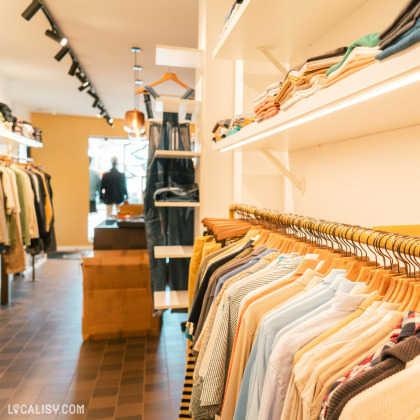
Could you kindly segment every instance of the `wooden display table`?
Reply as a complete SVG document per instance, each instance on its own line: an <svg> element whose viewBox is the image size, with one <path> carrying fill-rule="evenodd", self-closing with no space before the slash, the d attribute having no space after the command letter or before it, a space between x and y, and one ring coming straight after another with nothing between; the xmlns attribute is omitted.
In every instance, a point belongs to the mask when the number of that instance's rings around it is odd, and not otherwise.
<svg viewBox="0 0 420 420"><path fill-rule="evenodd" d="M83 301L82 334L84 340L95 339L105 339L159 333L159 319L153 318L153 304L150 286L149 262L147 251L137 250L115 251L95 251L93 256L83 258Z"/></svg>

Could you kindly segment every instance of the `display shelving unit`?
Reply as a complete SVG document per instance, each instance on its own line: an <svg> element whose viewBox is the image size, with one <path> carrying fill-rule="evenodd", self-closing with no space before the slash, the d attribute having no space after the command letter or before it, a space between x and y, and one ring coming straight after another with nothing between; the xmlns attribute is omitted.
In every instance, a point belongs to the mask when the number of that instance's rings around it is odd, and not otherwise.
<svg viewBox="0 0 420 420"><path fill-rule="evenodd" d="M384 163L401 151L398 147L399 135L414 137L420 121L417 110L420 103L420 43L375 63L304 99L273 117L258 123L251 124L214 144L208 137L205 152L222 152L222 159L233 166L232 202L241 202L245 195L264 207L274 200L286 211L301 211L314 208L310 202L318 196L316 182L322 179L323 185L320 189L325 194L328 184L334 189L334 182L329 183L326 173L330 167L328 160L335 162L340 158L338 150L345 152L351 161L357 161L357 151L362 143L367 154L374 156L375 141L383 135L389 154L382 153ZM272 83L283 80L289 70L307 59L342 46L348 46L364 35L380 32L390 25L406 4L405 0L345 0L338 2L323 0L317 2L268 0L263 4L256 0L244 0L217 39L211 30L206 31L206 45L213 60L205 68L206 82L212 89L223 86L218 92L220 104L225 104L222 115L208 110L216 95L203 99L203 106L214 121L252 110L253 99ZM216 10L205 22L208 27L223 23L223 15L232 3L227 0L206 1L207 10ZM310 149L325 165L314 176L309 170ZM264 197L273 181L273 176L284 174L287 180L276 177L278 200ZM214 77L214 59L224 71L225 75L219 73ZM256 192L255 175L260 176L259 182L267 185ZM381 171L379 161L373 158L369 167L378 166L377 174ZM355 178L355 183L363 184L360 171ZM402 175L397 175L392 183L404 182ZM383 224L391 224L392 215L388 214ZM407 148L402 153L409 161L410 153ZM373 219L368 210L365 216L367 220ZM332 205L331 213L340 206ZM295 186L301 194L296 195ZM348 169L346 161L342 167Z"/></svg>
<svg viewBox="0 0 420 420"><path fill-rule="evenodd" d="M158 45L156 47L156 64L168 67L177 67L194 68L199 71L202 65L202 51L197 49ZM175 112L179 113L180 117L184 118L186 114L192 114L194 123L200 118L200 114L201 100L194 100L156 98L156 112ZM154 292L154 308L158 310L164 310L169 308L178 309L184 309L188 308L188 291L184 290L178 291L173 290L169 291ZM192 256L193 246L175 246L156 246L154 250L155 258L163 259L172 258L189 258ZM178 159L182 158L189 159L199 159L201 156L201 152L189 151L156 150L155 154L155 158L168 159ZM155 202L156 207L189 207L196 208L198 212L200 207L200 202ZM194 217L199 220L199 213ZM196 174L196 178L200 179L199 174Z"/></svg>

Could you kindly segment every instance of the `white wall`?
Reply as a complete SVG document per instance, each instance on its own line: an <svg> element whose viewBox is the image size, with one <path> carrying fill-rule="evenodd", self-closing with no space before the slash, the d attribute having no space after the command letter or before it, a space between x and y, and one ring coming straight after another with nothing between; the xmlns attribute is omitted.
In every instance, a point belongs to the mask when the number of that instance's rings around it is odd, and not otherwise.
<svg viewBox="0 0 420 420"><path fill-rule="evenodd" d="M401 129L305 150L289 154L291 169L296 175L305 177L306 185L305 195L301 195L296 189L293 189L295 213L369 227L380 225L419 224L420 196L419 192L420 168L419 162L420 150L420 125Z"/></svg>
<svg viewBox="0 0 420 420"><path fill-rule="evenodd" d="M26 121L30 122L31 114L31 110L27 107L21 104L17 103L13 100L13 82L4 76L0 74L0 102L4 103L12 109L13 115L18 116Z"/></svg>
<svg viewBox="0 0 420 420"><path fill-rule="evenodd" d="M408 1L406 0L369 0L347 17L347 18L340 22L319 39L313 41L308 47L306 51L302 51L301 55L295 55L293 59L292 66L293 66L305 60L309 57L317 55L334 49L343 46L347 46L363 36L371 33L380 32L390 25L393 20Z"/></svg>
<svg viewBox="0 0 420 420"><path fill-rule="evenodd" d="M229 60L212 60L212 50L222 25L223 19L227 9L218 2L214 4L204 0L200 0L199 9L199 48L205 49L204 66L205 79L204 88L204 97L202 111L201 138L202 148L201 171L201 180L200 184L202 201L201 217L211 216L216 217L228 217L228 207L233 201L233 154L212 152L212 128L217 121L233 115L234 109L233 93L234 83L234 62Z"/></svg>

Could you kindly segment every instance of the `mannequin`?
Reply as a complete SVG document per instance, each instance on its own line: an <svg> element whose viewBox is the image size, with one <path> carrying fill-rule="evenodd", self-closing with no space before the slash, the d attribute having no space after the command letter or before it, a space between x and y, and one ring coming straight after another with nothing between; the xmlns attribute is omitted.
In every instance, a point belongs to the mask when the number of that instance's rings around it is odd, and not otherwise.
<svg viewBox="0 0 420 420"><path fill-rule="evenodd" d="M101 198L107 206L107 217L110 217L112 214L113 208L115 205L117 213L119 210L119 205L126 200L128 195L127 192L126 179L124 174L118 171L117 167L118 161L117 157L112 157L111 160L112 167L110 171L105 173L103 176L101 184Z"/></svg>

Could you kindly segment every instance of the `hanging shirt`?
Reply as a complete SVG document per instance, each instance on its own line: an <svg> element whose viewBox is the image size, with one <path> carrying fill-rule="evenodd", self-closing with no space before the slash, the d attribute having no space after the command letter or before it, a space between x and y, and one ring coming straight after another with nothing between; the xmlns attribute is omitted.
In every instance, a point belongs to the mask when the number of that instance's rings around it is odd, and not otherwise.
<svg viewBox="0 0 420 420"><path fill-rule="evenodd" d="M414 336L412 336L392 347L386 350L381 354L381 361L376 366L343 385L339 391L333 396L327 416L327 420L338 420L346 404L353 398L365 390L405 369L407 363L420 354L420 339Z"/></svg>
<svg viewBox="0 0 420 420"><path fill-rule="evenodd" d="M314 338L355 310L366 297L366 295L361 295L355 296L345 293L338 293L331 301L327 303L328 307L316 315L312 315L307 320L276 339L268 364L262 394L259 414L257 420L280 419L293 367L293 360L295 352Z"/></svg>
<svg viewBox="0 0 420 420"><path fill-rule="evenodd" d="M297 326L302 322L300 318L308 314L331 300L341 285L347 285L351 289L354 284L343 277L344 270L332 270L331 272L318 287L307 293L267 316L261 324L258 335L253 347L254 358L250 358L248 362L250 364L251 373L249 382L251 387L247 404L247 408L246 419L257 419L260 406L260 402L265 376L268 361L271 354L273 344L276 336L279 331L285 332L294 326L295 321Z"/></svg>
<svg viewBox="0 0 420 420"><path fill-rule="evenodd" d="M46 231L49 232L50 230L50 226L52 221L53 215L52 203L51 198L49 192L48 186L46 181L45 174L38 170L33 169L35 170L33 171L40 176L43 183L44 188L46 196L45 202L44 205L45 211L46 227Z"/></svg>
<svg viewBox="0 0 420 420"><path fill-rule="evenodd" d="M234 348L232 354L227 386L226 388L221 419L224 420L233 418L243 376L250 353L252 349L252 345L261 319L273 308L286 303L289 299L294 298L297 294L305 289L317 273L309 268L305 273L292 283L283 287L280 284L277 291L272 291L266 295L259 298L249 305L245 311L241 310L242 317L240 322L238 322L238 329L235 338ZM252 294L251 292L246 298Z"/></svg>
<svg viewBox="0 0 420 420"><path fill-rule="evenodd" d="M348 402L341 414L340 420L380 419L407 420L418 420L420 417L420 412L418 399L410 396L418 396L420 393L420 357L418 356L407 364L405 369L386 379L364 391Z"/></svg>
<svg viewBox="0 0 420 420"><path fill-rule="evenodd" d="M224 293L225 305L218 307L221 314L220 324L215 323L212 333L215 337L214 341L210 341L214 346L209 346L206 351L200 370L200 375L204 378L201 396L201 404L211 414L220 413L230 361L230 357L233 346L237 325L237 321L240 303L246 294L258 288L285 276L296 269L302 261L304 257L296 256L292 256L288 258L285 258L271 274L256 279L252 281L243 280L233 286Z"/></svg>
<svg viewBox="0 0 420 420"><path fill-rule="evenodd" d="M318 400L324 387L332 384L337 377L336 375L340 376L340 370L353 363L373 346L388 336L398 322L401 314L391 310L398 307L397 304L386 304L376 311L373 306L368 308L360 317L353 321L344 328L305 354L295 366L288 390L282 415L282 419L296 418L296 420L303 418L318 417L321 407L323 397L327 394L327 389L319 402Z"/></svg>
<svg viewBox="0 0 420 420"><path fill-rule="evenodd" d="M345 375L341 377L333 384L323 402L321 412L319 418L323 420L326 418L330 402L332 397L337 390L349 380L367 371L380 363L380 357L383 351L393 347L398 343L413 335L420 338L420 312L408 311L403 317L392 333L387 343L380 347L371 355L356 366Z"/></svg>

